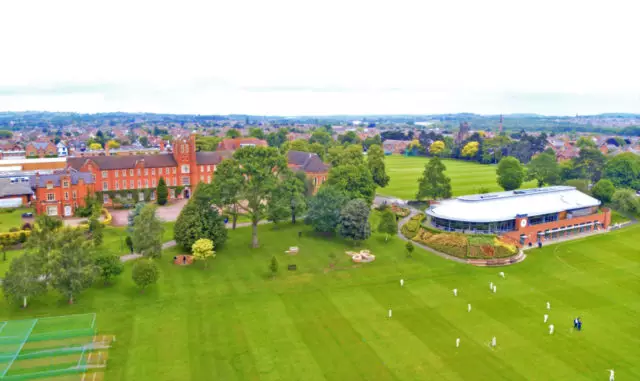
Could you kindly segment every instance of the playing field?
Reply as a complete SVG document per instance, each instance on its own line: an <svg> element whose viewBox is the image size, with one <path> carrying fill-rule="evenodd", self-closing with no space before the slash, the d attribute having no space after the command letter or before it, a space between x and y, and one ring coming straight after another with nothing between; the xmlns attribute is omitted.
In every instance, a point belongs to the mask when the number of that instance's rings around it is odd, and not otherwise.
<svg viewBox="0 0 640 381"><path fill-rule="evenodd" d="M605 380L611 367L619 380L640 380L640 338L638 318L640 314L640 250L636 242L640 232L638 225L611 233L531 251L524 263L504 268L478 268L451 262L418 250L410 260L405 255L403 242L396 238L387 243L377 234L366 245L378 257L374 263L353 267L342 243L305 234L300 241L296 235L302 226L260 226L262 249L249 250L250 232L247 228L231 232L228 243L205 271L198 266L177 267L168 263L177 250L169 251L158 261L162 271L159 283L141 295L130 281L130 263L122 277L110 288L99 285L77 298L77 304L69 307L58 294L35 301L26 311L9 305L0 297L0 320L97 311L98 330L115 334L118 339L110 351L106 380L446 380L517 380ZM277 256L281 270L274 280L265 275L271 255ZM542 316L548 312L557 332L551 337ZM584 323L582 332L572 331L572 319L580 315ZM292 245L300 246L300 254L291 258L282 252ZM339 260L334 269L328 267L330 252ZM489 281L497 284L497 294L489 293ZM497 348L489 348L491 337L497 337ZM297 264L297 271L287 271L287 264ZM506 279L498 278L498 271L506 271ZM461 339L460 349L455 347L456 337ZM400 278L406 279L404 288L399 287ZM389 308L393 309L393 318L386 317ZM546 311L545 302L551 302L551 311ZM457 298L452 295L453 287L459 290Z"/></svg>
<svg viewBox="0 0 640 381"><path fill-rule="evenodd" d="M429 159L425 157L407 157L399 155L386 156L385 160L387 173L390 177L390 183L384 188L380 188L376 191L380 194L397 197L406 200L414 199L418 188L418 180L421 176L425 165ZM486 188L492 191L502 191L496 181L496 166L458 160L445 159L446 173L451 179L453 196L478 193L480 188ZM535 181L523 183L522 188L536 187Z"/></svg>

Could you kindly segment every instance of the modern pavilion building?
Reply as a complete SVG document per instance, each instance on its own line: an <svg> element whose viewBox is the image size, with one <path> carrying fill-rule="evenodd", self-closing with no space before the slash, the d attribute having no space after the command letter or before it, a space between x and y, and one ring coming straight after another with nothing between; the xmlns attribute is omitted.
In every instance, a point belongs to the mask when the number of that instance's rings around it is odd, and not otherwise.
<svg viewBox="0 0 640 381"><path fill-rule="evenodd" d="M590 232L607 228L611 220L610 209L600 207L600 201L569 186L552 186L550 187L463 196L434 203L426 210L431 225L441 230L480 234L498 234L521 246L529 245L578 233Z"/></svg>

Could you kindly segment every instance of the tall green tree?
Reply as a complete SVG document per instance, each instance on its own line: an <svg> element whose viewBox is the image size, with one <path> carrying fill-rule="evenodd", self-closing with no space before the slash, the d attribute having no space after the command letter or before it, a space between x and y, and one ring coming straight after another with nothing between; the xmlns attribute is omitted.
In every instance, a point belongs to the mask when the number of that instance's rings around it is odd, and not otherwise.
<svg viewBox="0 0 640 381"><path fill-rule="evenodd" d="M219 209L227 212L232 217L232 229L236 229L237 219L240 212L239 207L241 192L245 180L241 172L240 165L235 159L225 159L217 167L215 176L212 183L212 187L213 193L212 198L213 202Z"/></svg>
<svg viewBox="0 0 640 381"><path fill-rule="evenodd" d="M222 139L216 136L208 136L196 135L196 150L203 152L211 152L216 151L217 148Z"/></svg>
<svg viewBox="0 0 640 381"><path fill-rule="evenodd" d="M177 244L181 246L186 251L190 252L195 242L200 239L208 239L215 243L218 248L222 247L226 241L227 237L227 230L223 218L219 214L216 208L213 208L208 198L202 196L200 186L193 197L192 197L181 211L174 227L174 238Z"/></svg>
<svg viewBox="0 0 640 381"><path fill-rule="evenodd" d="M606 179L601 179L593 186L591 192L593 196L599 200L604 203L610 202L615 192L615 186L610 180Z"/></svg>
<svg viewBox="0 0 640 381"><path fill-rule="evenodd" d="M610 180L616 187L623 188L636 188L639 183L640 185L640 157L630 152L626 152L615 156L608 161L604 170L604 176Z"/></svg>
<svg viewBox="0 0 640 381"><path fill-rule="evenodd" d="M62 227L62 220L46 215L38 215L30 235L25 244L26 250L42 258L43 263L46 263L47 259L58 243L56 232Z"/></svg>
<svg viewBox="0 0 640 381"><path fill-rule="evenodd" d="M560 167L556 160L555 155L545 152L543 152L532 159L527 166L527 180L536 180L539 188L545 185L552 185L557 184L561 181L560 171Z"/></svg>
<svg viewBox="0 0 640 381"><path fill-rule="evenodd" d="M384 151L380 145L374 145L371 145L367 153L367 164L371 173L373 177L374 182L380 187L384 187L388 184L390 179L386 172Z"/></svg>
<svg viewBox="0 0 640 381"><path fill-rule="evenodd" d="M326 184L334 187L346 193L349 199L362 199L371 204L375 196L376 185L371 174L368 167L364 164L356 165L351 165L347 164L331 168L329 174Z"/></svg>
<svg viewBox="0 0 640 381"><path fill-rule="evenodd" d="M270 147L280 148L286 141L288 141L287 134L288 136L288 130L285 128L279 128L277 132L273 132L266 135L266 139L269 146Z"/></svg>
<svg viewBox="0 0 640 381"><path fill-rule="evenodd" d="M525 169L517 158L509 156L502 158L498 165L497 172L497 183L506 191L518 189L523 183L525 176Z"/></svg>
<svg viewBox="0 0 640 381"><path fill-rule="evenodd" d="M283 196L289 209L289 214L291 217L291 221L294 225L296 222L296 217L305 212L307 205L307 200L305 196L305 186L304 179L305 177L303 172L299 172L295 173L287 169L283 171L281 182L277 190L277 193Z"/></svg>
<svg viewBox="0 0 640 381"><path fill-rule="evenodd" d="M265 139L265 134L263 129L261 128L255 127L257 128L251 128L249 132L249 136L259 139Z"/></svg>
<svg viewBox="0 0 640 381"><path fill-rule="evenodd" d="M148 259L139 259L134 263L132 271L132 279L137 286L141 288L141 293L149 286L157 282L159 276L159 272L156 264L152 261Z"/></svg>
<svg viewBox="0 0 640 381"><path fill-rule="evenodd" d="M130 211L128 215L128 219L127 230L132 231L134 225L135 219L140 214L142 210L145 206L146 204L143 202L139 202L135 204L134 208Z"/></svg>
<svg viewBox="0 0 640 381"><path fill-rule="evenodd" d="M349 131L344 134L340 135L339 135L337 139L340 144L357 144L361 142L361 140L358 136L354 131Z"/></svg>
<svg viewBox="0 0 640 381"><path fill-rule="evenodd" d="M343 165L359 165L364 164L364 157L361 145L350 145L346 146L339 146L333 147L328 150L328 159L331 165L335 167Z"/></svg>
<svg viewBox="0 0 640 381"><path fill-rule="evenodd" d="M333 141L332 137L327 131L323 130L315 130L309 139L309 144L317 143L321 144L321 145L326 147L330 146Z"/></svg>
<svg viewBox="0 0 640 381"><path fill-rule="evenodd" d="M593 139L589 137L582 136L576 141L576 146L581 149L597 149L597 147Z"/></svg>
<svg viewBox="0 0 640 381"><path fill-rule="evenodd" d="M160 177L157 188L156 187L157 197L157 201L158 205L162 205L161 206L166 204L168 200L168 188L166 183L163 177Z"/></svg>
<svg viewBox="0 0 640 381"><path fill-rule="evenodd" d="M286 161L282 155L280 155L277 149L270 147L245 147L236 151L233 157L240 164L241 172L244 180L241 192L241 198L246 202L238 206L246 212L251 220L252 226L252 247L256 248L259 246L257 225L259 221L263 219L266 215L266 207L262 201L269 199L272 192L276 190L279 182L278 176L280 171L287 168Z"/></svg>
<svg viewBox="0 0 640 381"><path fill-rule="evenodd" d="M74 297L85 289L90 287L94 280L97 274L97 268L91 253L91 243L87 242L83 233L77 229L64 228L58 232L59 245L51 252L48 267L51 285L55 289L68 298L69 304L74 303Z"/></svg>
<svg viewBox="0 0 640 381"><path fill-rule="evenodd" d="M363 200L359 199L355 199L348 202L343 208L340 213L340 218L338 228L338 232L340 236L358 242L368 239L371 234L371 230L369 221L370 209L369 205Z"/></svg>
<svg viewBox="0 0 640 381"><path fill-rule="evenodd" d="M601 177L606 161L606 157L598 149L590 148L581 149L578 156L573 160L576 173L578 178L587 178L596 183Z"/></svg>
<svg viewBox="0 0 640 381"><path fill-rule="evenodd" d="M309 201L309 206L305 221L306 223L311 225L315 231L327 233L335 231L339 223L340 213L341 210L348 200L346 193L334 187L324 185L319 190Z"/></svg>
<svg viewBox="0 0 640 381"><path fill-rule="evenodd" d="M132 234L132 239L135 251L146 257L152 258L156 258L160 257L162 248L162 237L164 229L161 221L157 218L156 213L157 205L149 204L143 207L139 215L135 217Z"/></svg>
<svg viewBox="0 0 640 381"><path fill-rule="evenodd" d="M18 303L22 303L23 308L27 308L28 299L46 293L46 282L41 277L45 272L44 267L43 258L37 255L26 253L15 258L11 263L9 269L5 275L2 284L3 293L7 299Z"/></svg>
<svg viewBox="0 0 640 381"><path fill-rule="evenodd" d="M102 244L103 238L103 233L104 227L99 219L101 215L102 209L99 204L94 204L92 214L89 220L89 233L94 246L94 247L98 247Z"/></svg>
<svg viewBox="0 0 640 381"><path fill-rule="evenodd" d="M124 265L118 256L105 254L95 258L95 266L97 267L99 276L103 279L105 285L109 283L112 278L121 274L124 270Z"/></svg>
<svg viewBox="0 0 640 381"><path fill-rule="evenodd" d="M378 232L385 234L385 241L388 241L389 237L397 234L397 223L395 214L389 210L386 210L382 213L378 227Z"/></svg>
<svg viewBox="0 0 640 381"><path fill-rule="evenodd" d="M630 189L620 189L615 191L612 197L612 204L615 209L621 212L626 213L630 213L635 214L640 212L640 202L636 196L634 191Z"/></svg>
<svg viewBox="0 0 640 381"><path fill-rule="evenodd" d="M227 129L226 136L228 138L239 138L241 135L238 129L232 128L228 130Z"/></svg>
<svg viewBox="0 0 640 381"><path fill-rule="evenodd" d="M426 164L421 178L418 180L419 186L416 196L418 200L426 198L433 199L437 199L450 198L452 194L451 179L443 172L447 169L439 157L435 156L430 159Z"/></svg>
<svg viewBox="0 0 640 381"><path fill-rule="evenodd" d="M375 145L382 146L382 140L380 136L381 135L376 135L373 137L367 137L363 142L363 147L368 150L372 145Z"/></svg>

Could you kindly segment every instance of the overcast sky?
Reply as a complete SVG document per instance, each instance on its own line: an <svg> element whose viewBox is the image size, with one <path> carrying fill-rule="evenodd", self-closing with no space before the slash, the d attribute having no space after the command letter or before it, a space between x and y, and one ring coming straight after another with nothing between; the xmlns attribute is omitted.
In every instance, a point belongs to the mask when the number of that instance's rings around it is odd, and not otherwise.
<svg viewBox="0 0 640 381"><path fill-rule="evenodd" d="M104 112L114 111L217 114L240 113L267 115L375 114L472 112L490 114L524 112L568 115L607 112L640 112L640 50L639 1L599 0L447 0L387 1L365 0L274 0L148 1L136 0L80 1L22 0L0 2L0 111L42 110L55 111Z"/></svg>

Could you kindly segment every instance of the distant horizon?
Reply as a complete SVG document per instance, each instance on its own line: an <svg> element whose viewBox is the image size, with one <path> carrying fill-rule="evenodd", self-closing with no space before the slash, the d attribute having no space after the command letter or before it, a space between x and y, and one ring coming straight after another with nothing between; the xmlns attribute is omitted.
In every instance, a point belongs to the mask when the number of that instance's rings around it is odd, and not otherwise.
<svg viewBox="0 0 640 381"><path fill-rule="evenodd" d="M236 117L291 118L355 118L353 121L358 118L376 118L389 117L393 118L404 117L416 118L421 117L455 116L470 115L482 117L532 117L555 118L574 118L579 117L583 118L598 117L636 117L640 118L640 113L626 112L607 112L591 114L577 114L571 115L549 114L529 113L525 112L503 113L450 112L444 113L408 113L386 114L327 114L305 115L289 115L277 114L269 115L246 113L182 113L160 112L136 111L138 112L120 111L88 112L68 111L32 110L0 110L0 114L42 113L61 114L96 115L122 114L137 115L145 114L150 115L196 116Z"/></svg>
<svg viewBox="0 0 640 381"><path fill-rule="evenodd" d="M427 115L466 112L484 115L515 114L519 113L552 116L596 115L606 113L640 113L640 53L635 48L637 4L628 0L612 0L606 5L575 0L539 0L533 4L498 0L445 2L432 0L401 0L391 3L356 0L329 0L307 6L295 0L250 1L218 1L184 0L178 4L172 2L112 0L99 6L80 0L0 2L0 13L8 15L0 25L0 35L12 36L2 43L7 57L0 61L0 110L67 110L79 113L104 113L112 111L197 115L221 115L240 114L301 117L340 115Z"/></svg>

